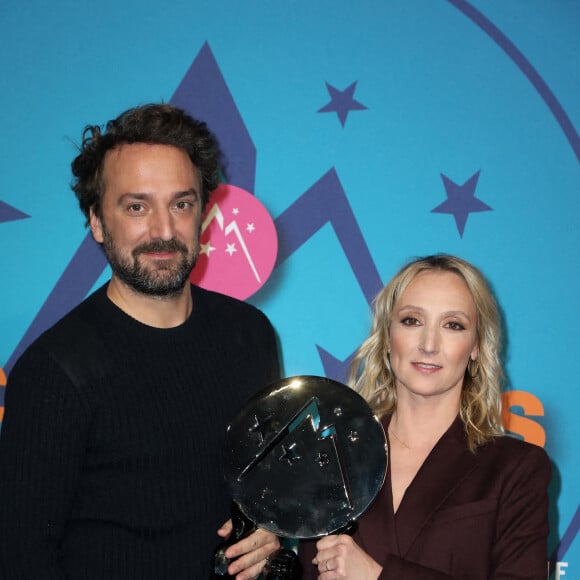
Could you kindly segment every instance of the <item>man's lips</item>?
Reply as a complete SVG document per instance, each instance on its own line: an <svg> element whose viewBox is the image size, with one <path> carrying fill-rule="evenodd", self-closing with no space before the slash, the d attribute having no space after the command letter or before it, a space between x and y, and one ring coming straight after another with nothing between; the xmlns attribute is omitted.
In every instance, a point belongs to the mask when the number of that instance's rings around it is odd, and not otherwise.
<svg viewBox="0 0 580 580"><path fill-rule="evenodd" d="M177 253L178 252L174 252L164 251L162 252L142 252L142 254L155 259L170 259L174 258Z"/></svg>

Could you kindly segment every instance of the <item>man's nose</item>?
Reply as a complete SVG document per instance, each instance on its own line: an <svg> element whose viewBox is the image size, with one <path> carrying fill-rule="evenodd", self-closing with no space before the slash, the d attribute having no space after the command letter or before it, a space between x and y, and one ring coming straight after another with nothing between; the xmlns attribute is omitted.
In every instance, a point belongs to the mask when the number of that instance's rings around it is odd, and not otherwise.
<svg viewBox="0 0 580 580"><path fill-rule="evenodd" d="M168 210L158 209L151 213L150 220L150 236L154 239L159 239L168 240L174 238L174 231L173 218L171 214Z"/></svg>

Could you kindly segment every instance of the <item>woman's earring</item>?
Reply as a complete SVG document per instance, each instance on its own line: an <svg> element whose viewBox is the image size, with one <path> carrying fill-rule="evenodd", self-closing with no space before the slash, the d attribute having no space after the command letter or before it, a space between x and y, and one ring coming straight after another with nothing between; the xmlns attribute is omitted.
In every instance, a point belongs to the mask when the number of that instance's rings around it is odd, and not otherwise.
<svg viewBox="0 0 580 580"><path fill-rule="evenodd" d="M468 363L468 371L471 378L475 378L478 376L479 372L479 364L478 359L470 359Z"/></svg>

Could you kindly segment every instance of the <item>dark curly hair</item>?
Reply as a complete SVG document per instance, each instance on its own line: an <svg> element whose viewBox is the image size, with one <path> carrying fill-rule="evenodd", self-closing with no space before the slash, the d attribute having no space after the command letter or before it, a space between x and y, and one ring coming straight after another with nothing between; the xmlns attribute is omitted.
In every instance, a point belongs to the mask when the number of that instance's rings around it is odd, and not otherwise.
<svg viewBox="0 0 580 580"><path fill-rule="evenodd" d="M104 187L103 178L104 160L107 152L125 144L140 143L166 145L177 147L185 151L200 174L202 187L201 200L203 209L207 203L210 193L218 186L220 171L220 154L216 139L209 131L205 123L195 120L184 111L169 104L148 104L127 110L115 119L108 122L104 131L100 126L86 126L83 132L79 155L74 159L71 165L73 177L71 187L78 199L80 208L89 223L91 207L97 216L101 214L101 201Z"/></svg>

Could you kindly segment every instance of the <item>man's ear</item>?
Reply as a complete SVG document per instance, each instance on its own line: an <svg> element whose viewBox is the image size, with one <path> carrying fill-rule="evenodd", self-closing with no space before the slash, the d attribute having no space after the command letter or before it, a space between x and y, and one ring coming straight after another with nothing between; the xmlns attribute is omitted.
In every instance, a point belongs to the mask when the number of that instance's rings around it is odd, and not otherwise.
<svg viewBox="0 0 580 580"><path fill-rule="evenodd" d="M89 211L90 211L89 218L90 227L94 238L96 242L100 244L103 243L104 239L102 228L102 223L100 218L96 214L92 206Z"/></svg>

